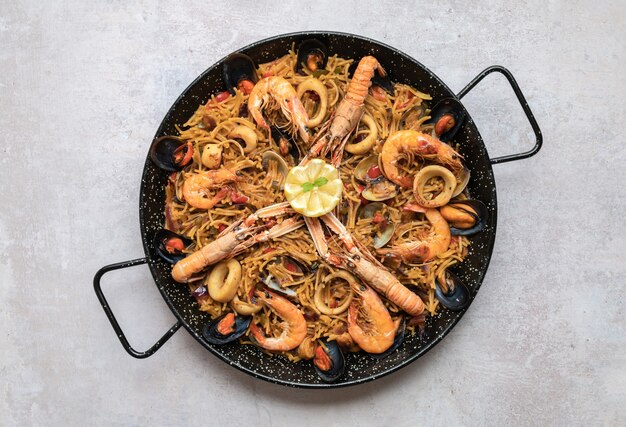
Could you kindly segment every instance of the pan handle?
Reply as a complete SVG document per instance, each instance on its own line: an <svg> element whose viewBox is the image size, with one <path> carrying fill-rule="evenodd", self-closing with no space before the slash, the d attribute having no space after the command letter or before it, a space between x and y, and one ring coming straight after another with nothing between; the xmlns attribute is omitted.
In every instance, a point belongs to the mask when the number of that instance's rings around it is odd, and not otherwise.
<svg viewBox="0 0 626 427"><path fill-rule="evenodd" d="M515 79L509 70L504 67L498 65L494 65L485 69L480 73L456 95L461 99L483 79L488 75L494 72L498 72L505 76L512 88L525 113L530 124L535 134L536 140L535 146L528 151L522 153L497 157L490 160L491 164L501 163L529 158L537 153L541 148L543 141L543 136L536 120L524 96Z"/></svg>
<svg viewBox="0 0 626 427"><path fill-rule="evenodd" d="M148 357L155 353L183 324L180 320L175 323L154 345L144 352L136 351L129 343L110 308L102 291L100 282L103 275L110 271L144 264L148 262L147 257L108 265L103 267L95 274L93 283L95 292L104 310L124 349L132 356L139 359L143 359Z"/></svg>

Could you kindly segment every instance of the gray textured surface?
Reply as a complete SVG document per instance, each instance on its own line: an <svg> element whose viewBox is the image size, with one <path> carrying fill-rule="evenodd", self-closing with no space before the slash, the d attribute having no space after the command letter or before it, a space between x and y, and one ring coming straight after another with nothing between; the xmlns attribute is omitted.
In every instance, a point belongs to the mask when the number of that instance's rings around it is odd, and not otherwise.
<svg viewBox="0 0 626 427"><path fill-rule="evenodd" d="M195 2L184 8L163 2L127 5L120 1L91 7L79 2L1 2L0 7L0 179L3 200L0 210L0 424L223 424L229 422L270 425L413 424L626 424L626 329L624 293L626 289L626 226L622 215L626 204L618 186L626 180L626 151L621 130L624 121L626 5L622 2L491 2L470 7L461 1L416 6L405 2L283 2L271 7L252 2ZM195 76L223 55L260 38L303 29L332 29L358 33L390 44L419 59L457 91L485 66L500 62L514 72L544 131L545 147L536 158L495 167L500 202L498 233L493 261L475 303L455 330L424 358L396 374L360 387L328 391L298 391L260 382L216 360L184 332L179 332L150 360L133 360L122 350L93 293L90 280L100 265L142 256L137 209L140 176L149 141L170 104ZM146 348L174 321L144 266L108 275L104 283L111 305L135 347ZM529 130L503 78L492 76L465 101L493 155L525 149L533 143Z"/></svg>

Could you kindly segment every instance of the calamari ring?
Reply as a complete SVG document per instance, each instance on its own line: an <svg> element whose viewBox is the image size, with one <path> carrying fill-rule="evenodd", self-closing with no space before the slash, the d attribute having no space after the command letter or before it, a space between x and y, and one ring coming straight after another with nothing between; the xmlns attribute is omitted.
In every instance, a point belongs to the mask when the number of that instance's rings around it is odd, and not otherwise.
<svg viewBox="0 0 626 427"><path fill-rule="evenodd" d="M210 297L216 301L224 303L231 301L235 296L242 277L242 269L240 263L235 259L231 259L222 261L215 265L211 272L208 276L205 283L209 292Z"/></svg>
<svg viewBox="0 0 626 427"><path fill-rule="evenodd" d="M352 285L357 283L355 277L346 271L342 270L338 270L338 271L325 277L322 286L318 286L315 290L314 299L315 306L324 314L329 315L337 315L347 310L353 298ZM327 285L333 278L340 278L348 282L349 288L349 295L341 305L335 308L329 307L323 300L322 294Z"/></svg>
<svg viewBox="0 0 626 427"><path fill-rule="evenodd" d="M308 120L306 123L306 127L313 128L319 126L322 122L327 113L328 95L326 86L319 80L317 78L311 77L298 85L297 91L297 95L300 100L307 91L313 91L319 96L320 100L319 108L316 115Z"/></svg>
<svg viewBox="0 0 626 427"><path fill-rule="evenodd" d="M355 155L362 154L369 152L372 148L378 136L378 132L376 123L372 117L368 114L364 114L361 119L361 122L365 124L368 128L368 136L360 142L356 143L349 143L345 145L345 151Z"/></svg>
<svg viewBox="0 0 626 427"><path fill-rule="evenodd" d="M451 171L444 167L436 165L430 165L421 169L415 177L414 181L413 190L415 199L419 205L428 208L434 208L446 205L450 200L457 184L455 176ZM437 196L431 199L426 199L424 195L425 187L426 183L432 178L439 177L444 180L444 188Z"/></svg>

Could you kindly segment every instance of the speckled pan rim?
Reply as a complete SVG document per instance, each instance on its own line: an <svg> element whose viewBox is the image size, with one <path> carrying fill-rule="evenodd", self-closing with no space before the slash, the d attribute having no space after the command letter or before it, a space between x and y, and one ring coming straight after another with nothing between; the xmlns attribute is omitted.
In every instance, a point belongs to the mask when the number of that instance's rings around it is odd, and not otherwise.
<svg viewBox="0 0 626 427"><path fill-rule="evenodd" d="M204 347L224 362L254 377L268 382L291 387L314 389L322 389L346 387L361 384L372 381L397 371L413 362L425 354L442 340L456 325L472 304L481 286L489 266L494 247L497 224L497 195L492 166L488 164L488 173L491 178L493 198L493 207L490 220L492 229L487 252L482 258L484 262L474 286L470 305L462 311L451 314L454 316L444 330L430 342L415 353L396 365L365 378L330 384L322 383L303 383L291 381L265 375L241 365L217 352L211 345L204 341L200 335L195 332L184 316L179 313L160 283L160 275L155 264L156 260L150 256L149 239L147 229L142 212L146 200L145 183L148 176L150 160L147 156L142 175L139 204L140 214L140 225L144 250L150 270L156 285L164 300L172 312L190 334ZM418 61L401 51L388 45L369 38L348 33L325 31L303 31L283 34L257 41L239 49L234 52L246 51L267 43L279 41L284 38L307 36L314 36L348 38L353 38L380 48L394 52L405 60L410 62L421 68L428 73L448 92L458 100L458 98L439 77ZM165 126L171 112L177 104L183 100L195 85L205 79L208 74L224 61L226 55L194 79L174 102L164 117L155 135L157 138ZM488 159L488 153L476 126L474 125L477 140L481 145ZM474 124L468 112L466 120Z"/></svg>

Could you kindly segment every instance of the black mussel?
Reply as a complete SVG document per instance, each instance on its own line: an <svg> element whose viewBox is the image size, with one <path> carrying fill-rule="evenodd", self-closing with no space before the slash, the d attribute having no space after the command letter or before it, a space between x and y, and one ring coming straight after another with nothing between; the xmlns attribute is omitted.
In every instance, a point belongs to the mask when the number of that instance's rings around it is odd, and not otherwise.
<svg viewBox="0 0 626 427"><path fill-rule="evenodd" d="M300 161L303 156L298 145L295 140L291 136L284 132L276 126L271 126L271 136L274 143L278 146L280 155L284 158L290 160L291 164L297 165Z"/></svg>
<svg viewBox="0 0 626 427"><path fill-rule="evenodd" d="M376 86L380 87L390 94L394 94L394 86L388 75L382 76L377 73L373 76L372 81L372 86Z"/></svg>
<svg viewBox="0 0 626 427"><path fill-rule="evenodd" d="M436 137L443 142L450 142L461 126L466 114L465 110L460 102L453 98L445 98L438 102L431 110L430 114L431 118L424 124L432 124L434 127L434 132Z"/></svg>
<svg viewBox="0 0 626 427"><path fill-rule="evenodd" d="M399 325L395 336L394 341L390 348L384 352L379 354L370 354L373 358L378 359L384 359L396 350L403 342L405 337L406 325L404 318L402 318Z"/></svg>
<svg viewBox="0 0 626 427"><path fill-rule="evenodd" d="M371 87L377 86L381 88L390 94L394 94L394 85L390 78L388 74L381 76L377 71L372 78L371 83ZM360 61L354 61L350 66L348 72L351 79Z"/></svg>
<svg viewBox="0 0 626 427"><path fill-rule="evenodd" d="M308 274L309 270L304 264L292 257L283 255L278 257L274 260L266 264L266 268L270 265L283 268L295 276L297 281L303 275ZM268 288L289 298L297 298L297 293L288 286L284 286L276 277L274 277L270 271L267 270L260 273L260 277L262 281Z"/></svg>
<svg viewBox="0 0 626 427"><path fill-rule="evenodd" d="M285 269L286 269L291 273L300 276L308 273L309 268L305 264L298 260L292 257L288 256L283 256L279 258L279 261Z"/></svg>
<svg viewBox="0 0 626 427"><path fill-rule="evenodd" d="M313 363L315 370L318 375L324 382L331 383L337 380L343 375L345 368L345 360L342 352L338 344L334 341L328 341L323 339L318 341L318 346L315 352Z"/></svg>
<svg viewBox="0 0 626 427"><path fill-rule="evenodd" d="M458 200L456 201L451 201L446 205L440 208L440 213L448 222L450 226L450 231L451 235L466 236L471 236L483 230L487 222L488 216L488 210L485 204L478 200Z"/></svg>
<svg viewBox="0 0 626 427"><path fill-rule="evenodd" d="M168 263L174 264L187 256L187 254L183 251L195 243L190 239L166 229L160 229L155 234L153 242L159 256Z"/></svg>
<svg viewBox="0 0 626 427"><path fill-rule="evenodd" d="M253 60L247 55L239 53L233 53L226 58L223 65L223 80L227 90L234 95L235 93L235 88L237 88L248 95L258 80L257 68Z"/></svg>
<svg viewBox="0 0 626 427"><path fill-rule="evenodd" d="M328 53L326 45L317 39L307 39L300 44L297 50L297 58L296 71L299 72L305 67L312 72L315 72L319 70L323 70L326 66L328 58Z"/></svg>
<svg viewBox="0 0 626 427"><path fill-rule="evenodd" d="M251 316L237 316L233 313L228 313L208 323L203 329L202 334L204 339L211 344L220 345L229 343L236 340L245 334L251 321Z"/></svg>
<svg viewBox="0 0 626 427"><path fill-rule="evenodd" d="M161 169L170 172L175 172L180 170L191 163L193 159L193 145L189 142L177 137L167 135L155 139L150 147L149 156L154 164Z"/></svg>
<svg viewBox="0 0 626 427"><path fill-rule="evenodd" d="M435 295L443 306L453 311L460 311L466 308L471 303L470 292L467 286L455 275L447 269L443 274L445 277L445 283L441 283L442 278L438 277L435 281Z"/></svg>
<svg viewBox="0 0 626 427"><path fill-rule="evenodd" d="M271 274L267 274L262 280L265 285L270 289L288 298L296 298L297 294L294 290L288 287L282 287L276 278L274 278Z"/></svg>
<svg viewBox="0 0 626 427"><path fill-rule="evenodd" d="M426 329L426 312L423 312L422 314L415 316L409 318L407 322L407 326L414 326L419 338L422 339L427 338Z"/></svg>

